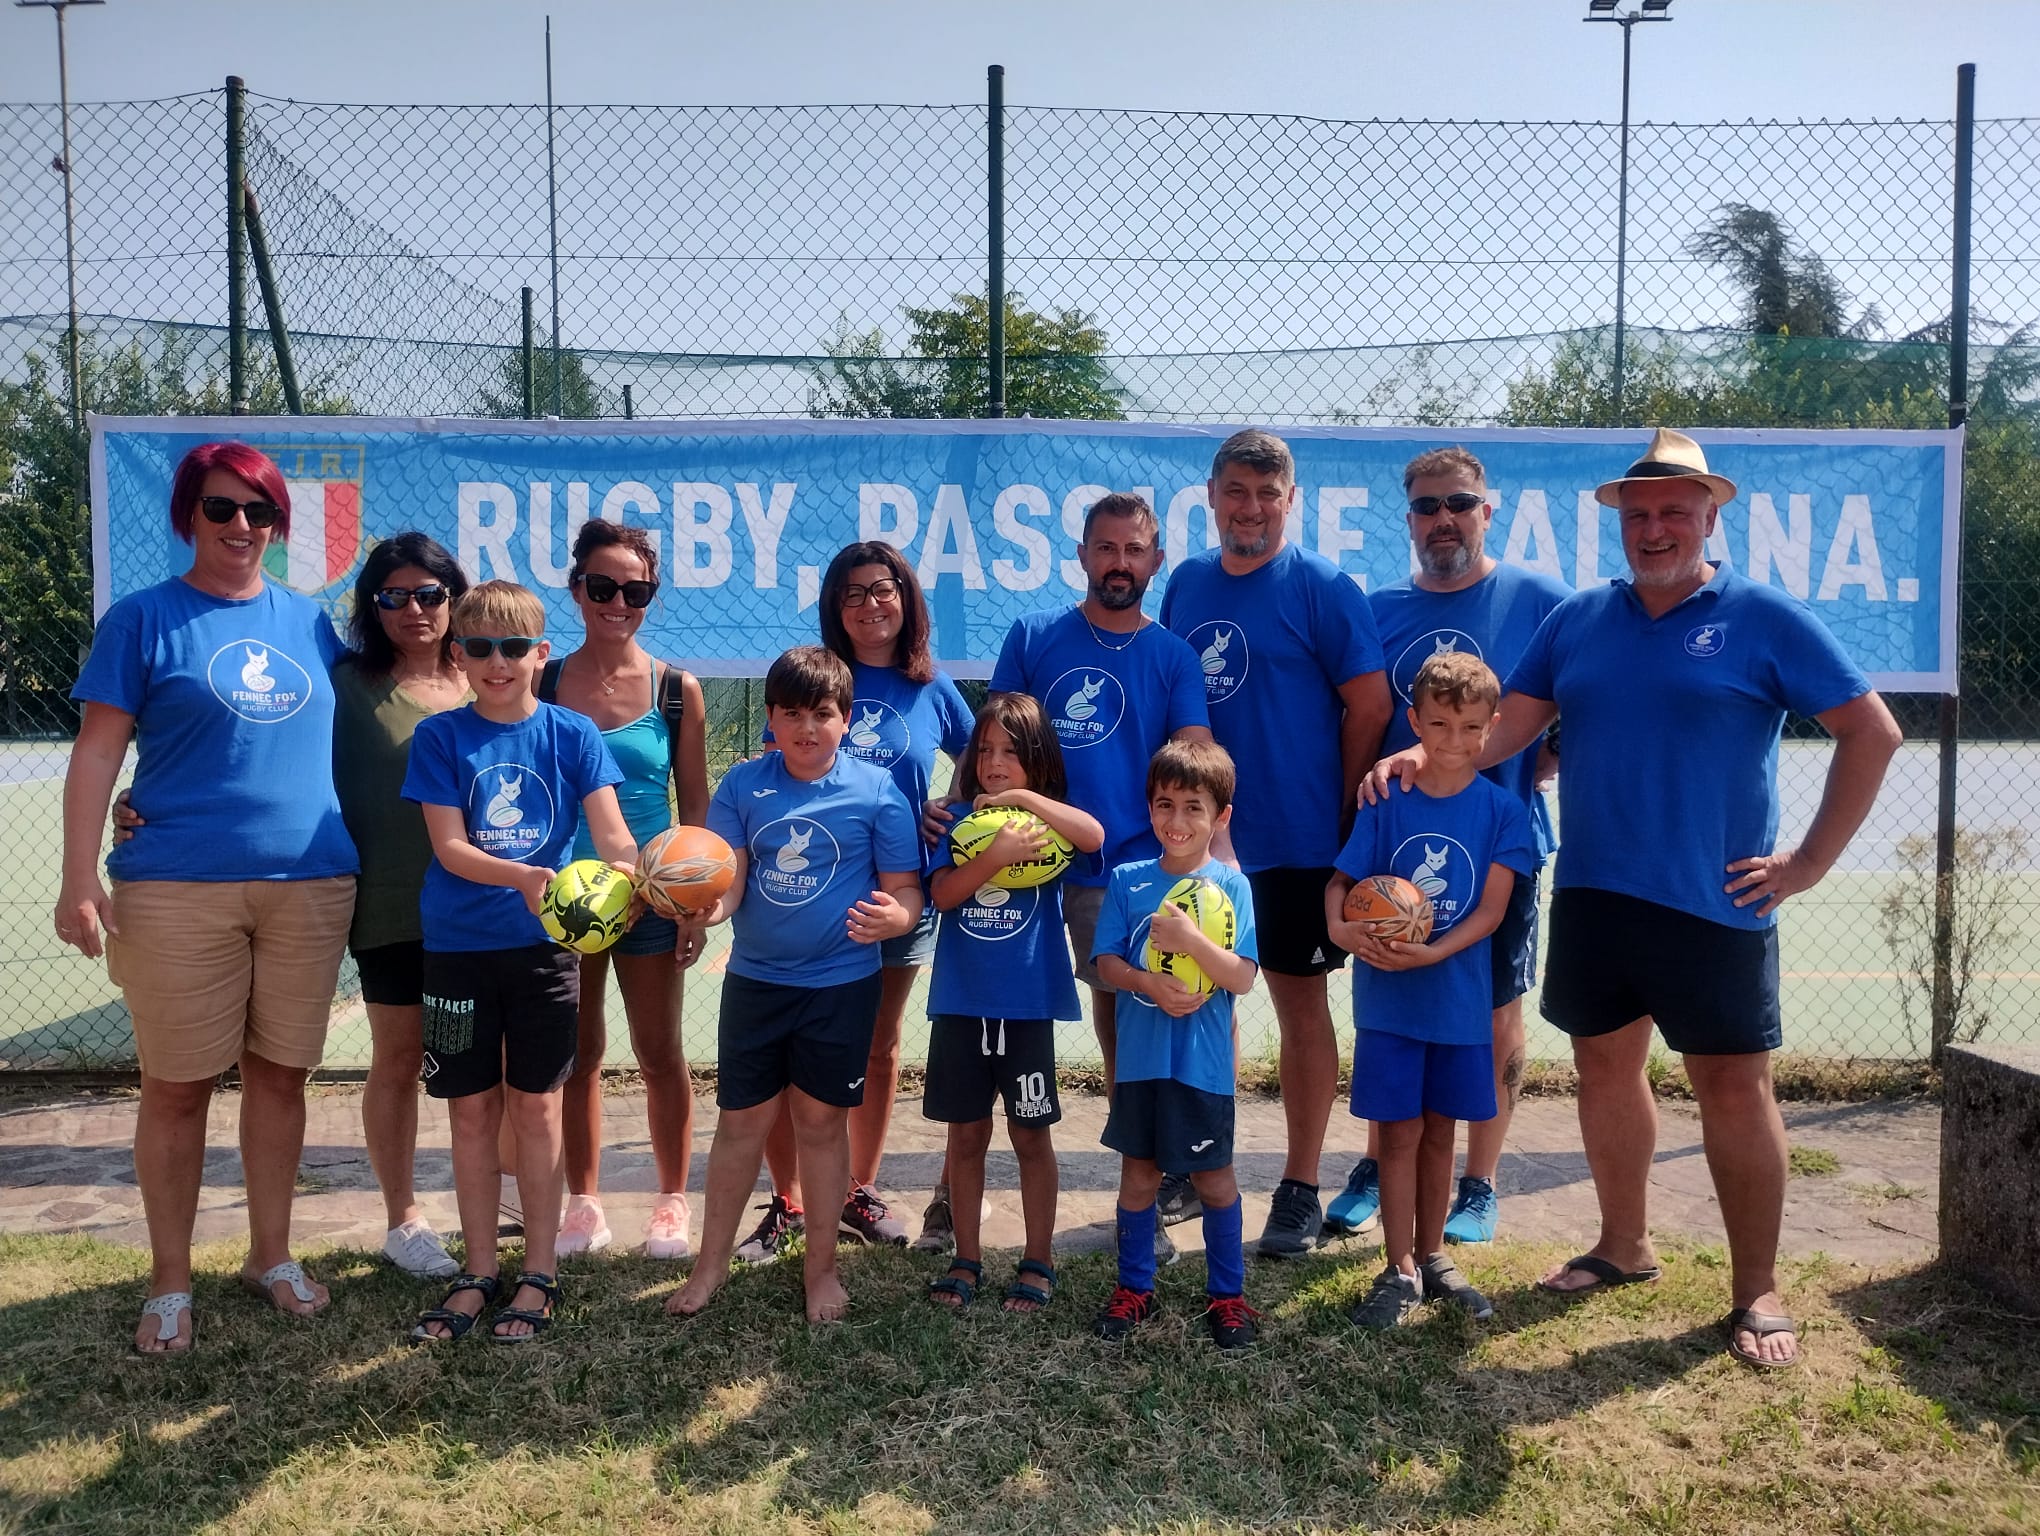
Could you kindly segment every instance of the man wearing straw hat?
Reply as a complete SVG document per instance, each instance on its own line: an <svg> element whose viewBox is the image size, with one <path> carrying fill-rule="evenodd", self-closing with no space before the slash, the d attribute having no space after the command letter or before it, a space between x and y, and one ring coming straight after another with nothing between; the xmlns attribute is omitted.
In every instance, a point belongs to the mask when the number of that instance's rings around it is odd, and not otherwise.
<svg viewBox="0 0 2040 1536"><path fill-rule="evenodd" d="M1574 1040L1582 1137L1600 1208L1600 1240L1539 1282L1546 1290L1572 1296L1658 1278L1645 1205L1658 1125L1646 1071L1653 1025L1682 1058L1701 1113L1704 1148L1727 1232L1733 1273L1727 1349L1741 1362L1771 1369L1797 1364L1800 1341L1778 1293L1775 1267L1787 1170L1787 1141L1772 1089L1770 1054L1781 1046L1776 909L1826 875L1866 816L1902 736L1885 705L1822 623L1798 600L1705 559L1706 543L1736 486L1708 470L1701 446L1682 433L1662 428L1627 473L1598 487L1597 500L1618 510L1631 579L1575 594L1550 613L1512 674L1483 763L1508 760L1562 715L1561 832L1542 1013ZM1778 848L1777 746L1787 711L1815 717L1836 742L1820 807L1798 847Z"/></svg>

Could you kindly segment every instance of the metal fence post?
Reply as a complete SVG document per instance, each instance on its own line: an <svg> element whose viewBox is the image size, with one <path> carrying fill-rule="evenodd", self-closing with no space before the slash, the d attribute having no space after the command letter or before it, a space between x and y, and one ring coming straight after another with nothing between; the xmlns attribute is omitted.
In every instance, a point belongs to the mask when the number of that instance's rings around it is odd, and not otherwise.
<svg viewBox="0 0 2040 1536"><path fill-rule="evenodd" d="M236 415L249 414L246 368L246 325L245 258L246 240L244 192L245 172L245 81L239 76L226 78L226 151L228 267L228 346L230 411Z"/></svg>
<svg viewBox="0 0 2040 1536"><path fill-rule="evenodd" d="M1004 254L1004 112L1003 108L1004 68L996 64L988 67L987 118L988 328L988 384L986 416L998 419L1006 415L1006 356Z"/></svg>
<svg viewBox="0 0 2040 1536"><path fill-rule="evenodd" d="M536 378L534 340L534 290L525 285L521 290L521 346L522 406L524 419L534 419L536 415Z"/></svg>
<svg viewBox="0 0 2040 1536"><path fill-rule="evenodd" d="M244 191L247 237L278 368L279 378L288 411L294 415L303 415L304 411L289 340L278 284L261 219L258 200L251 186Z"/></svg>
<svg viewBox="0 0 2040 1536"><path fill-rule="evenodd" d="M1955 686L1941 697L1938 724L1939 765L1930 1062L1937 1069L1954 1027L1955 980L1953 966L1960 710L1959 675L1962 640L1961 548L1966 537L1957 546L1957 676ZM1974 140L1975 64L1958 66L1951 265L1949 426L1958 429L1966 424L1970 309L1971 205Z"/></svg>

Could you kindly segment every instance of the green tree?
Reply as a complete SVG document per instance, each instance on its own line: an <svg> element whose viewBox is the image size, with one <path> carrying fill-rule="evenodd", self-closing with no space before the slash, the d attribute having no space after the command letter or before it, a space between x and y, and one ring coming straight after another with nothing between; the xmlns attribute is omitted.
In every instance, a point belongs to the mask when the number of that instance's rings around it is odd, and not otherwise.
<svg viewBox="0 0 2040 1536"><path fill-rule="evenodd" d="M591 375L583 355L567 348L559 352L561 419L598 419L621 414ZM524 416L523 360L521 352L512 352L502 358L495 387L481 390L477 415L518 419ZM535 412L540 418L553 414L553 350L547 346L534 349Z"/></svg>
<svg viewBox="0 0 2040 1536"><path fill-rule="evenodd" d="M1788 227L1771 211L1740 203L1722 204L1712 222L1689 237L1685 248L1697 259L1724 270L1742 293L1741 330L1758 334L1787 334L1801 338L1853 334L1846 316L1848 296L1821 257L1799 246ZM1859 324L1874 328L1875 312L1870 310Z"/></svg>
<svg viewBox="0 0 2040 1536"><path fill-rule="evenodd" d="M971 418L984 416L989 391L990 309L983 295L957 292L947 307L902 309L909 328L910 357L888 358L882 330L856 331L844 319L824 347L826 359L812 368L809 410L816 417ZM1074 308L1047 312L1027 309L1022 295L1008 294L1005 305L1006 409L1010 417L1123 420L1123 392L1104 360L1107 336L1090 315Z"/></svg>

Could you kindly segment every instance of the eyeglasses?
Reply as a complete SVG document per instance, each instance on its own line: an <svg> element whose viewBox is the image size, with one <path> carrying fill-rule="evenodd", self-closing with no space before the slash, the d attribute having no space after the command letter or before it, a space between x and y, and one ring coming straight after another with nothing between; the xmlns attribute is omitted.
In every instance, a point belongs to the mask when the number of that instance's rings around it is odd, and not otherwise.
<svg viewBox="0 0 2040 1536"><path fill-rule="evenodd" d="M626 606L632 609L646 608L658 590L658 583L650 580L633 580L620 582L606 575L590 573L576 578L590 600L598 604L608 604L621 592Z"/></svg>
<svg viewBox="0 0 2040 1536"><path fill-rule="evenodd" d="M444 584L432 583L413 588L387 587L378 590L373 596L378 608L392 612L405 609L414 598L421 609L434 609L448 602L450 593Z"/></svg>
<svg viewBox="0 0 2040 1536"><path fill-rule="evenodd" d="M903 584L895 578L882 578L866 586L846 585L842 598L842 607L861 607L868 599L874 602L898 600Z"/></svg>
<svg viewBox="0 0 2040 1536"><path fill-rule="evenodd" d="M540 637L509 636L500 638L484 637L461 637L455 642L470 659L485 660L499 649L505 659L514 661L526 657L533 647L543 642Z"/></svg>
<svg viewBox="0 0 2040 1536"><path fill-rule="evenodd" d="M232 522L237 512L243 513L250 529L265 529L274 525L283 515L282 509L269 501L260 499L243 502L224 496L206 496L199 499L199 509L208 520L217 525L225 525Z"/></svg>
<svg viewBox="0 0 2040 1536"><path fill-rule="evenodd" d="M1444 509L1456 515L1465 515L1487 504L1487 497L1481 493L1459 492L1442 497L1426 496L1411 499L1408 504L1409 513L1420 518L1430 518Z"/></svg>

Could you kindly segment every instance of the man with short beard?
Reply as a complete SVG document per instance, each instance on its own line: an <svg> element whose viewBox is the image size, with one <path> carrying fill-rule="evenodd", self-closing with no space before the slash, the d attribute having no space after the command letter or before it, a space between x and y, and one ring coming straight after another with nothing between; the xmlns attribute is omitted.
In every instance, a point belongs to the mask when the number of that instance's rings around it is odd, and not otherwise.
<svg viewBox="0 0 2040 1536"><path fill-rule="evenodd" d="M1374 622L1359 586L1323 556L1286 543L1285 523L1298 497L1293 456L1281 438L1252 428L1229 436L1215 455L1206 493L1221 547L1190 558L1170 577L1160 617L1198 653L1215 735L1238 765L1230 843L1252 885L1262 968L1277 1017L1280 1045L1278 1073L1287 1137L1284 1171L1255 1251L1269 1259L1300 1256L1318 1245L1323 1227L1319 1168L1339 1067L1326 978L1348 959L1327 934L1323 894L1352 818L1353 797L1360 775L1376 756L1391 704Z"/></svg>
<svg viewBox="0 0 2040 1536"><path fill-rule="evenodd" d="M1383 752L1398 751L1417 740L1407 717L1412 681L1425 660L1438 651L1473 654L1506 679L1542 622L1571 592L1558 578L1498 562L1484 547L1494 510L1481 461L1464 447L1445 447L1418 455L1404 469L1408 529L1419 567L1415 574L1369 594L1397 706L1384 736ZM1519 1090L1525 1054L1522 998L1536 981L1538 874L1514 884L1507 913L1490 942L1493 1039L1498 1112L1491 1120L1468 1123L1466 1164L1444 1233L1449 1242L1492 1241L1499 1217L1496 1177L1504 1139ZM1326 1212L1327 1229L1358 1233L1375 1219L1380 1201L1374 1131L1370 1125L1368 1150ZM1538 742L1486 772L1526 803L1541 865L1554 846L1548 805L1538 787Z"/></svg>

